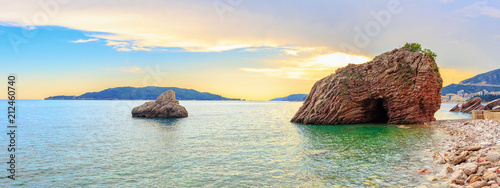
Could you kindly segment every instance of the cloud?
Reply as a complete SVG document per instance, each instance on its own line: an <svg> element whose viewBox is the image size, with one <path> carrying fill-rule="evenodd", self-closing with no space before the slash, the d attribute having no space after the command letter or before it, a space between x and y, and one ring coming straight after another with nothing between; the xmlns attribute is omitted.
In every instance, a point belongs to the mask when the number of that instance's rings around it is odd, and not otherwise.
<svg viewBox="0 0 500 188"><path fill-rule="evenodd" d="M194 0L190 1L162 0L152 0L145 3L140 1L124 0L119 2L94 0L78 1L68 1L64 4L60 4L55 11L47 12L39 5L48 2L63 2L52 0L48 1L30 0L17 1L0 0L0 24L7 24L21 27L58 26L83 31L88 37L98 39L118 51L145 51L170 50L196 52L221 52L239 49L243 52L252 52L264 51L270 48L272 52L283 50L282 58L296 57L299 62L312 53L301 49L322 49L327 52L345 52L339 45L344 42L358 48L361 55L374 56L409 42L415 41L437 52L440 67L469 68L486 70L492 67L500 57L498 53L498 40L491 40L491 36L497 35L500 28L499 24L491 24L491 17L496 18L500 17L499 9L496 1L471 3L467 1L453 1L453 6L436 1L423 2L399 1L402 12L385 17L383 13L389 11L389 3L382 1L366 1L362 3L355 1L333 1L313 0L309 1L291 0L276 0L271 3L261 0L249 1L236 5L229 5L230 9L223 13L223 22L219 16L219 12L213 7L213 1ZM470 45L462 47L452 44L452 40L459 40ZM478 58L463 58L464 54L480 54ZM464 20L463 15L477 17L474 21ZM273 69L289 66L281 63L281 66L268 66ZM477 62L479 66L470 66L470 62ZM363 43L362 47L357 47L356 42ZM289 68L300 67L294 65Z"/></svg>
<svg viewBox="0 0 500 188"><path fill-rule="evenodd" d="M480 15L485 15L489 16L493 18L500 18L500 10L490 6L488 6L488 2L484 1L480 2L477 2L462 9L457 12L459 12L463 14L465 16L475 18L479 16Z"/></svg>
<svg viewBox="0 0 500 188"><path fill-rule="evenodd" d="M145 47L141 44L137 42L133 41L123 41L107 40L106 43L106 45L111 46L118 51L151 51L151 48Z"/></svg>
<svg viewBox="0 0 500 188"><path fill-rule="evenodd" d="M268 76L294 79L311 80L317 80L331 73L338 68L343 67L349 64L359 64L367 62L371 60L370 58L362 56L345 54L338 52L334 52L336 53L331 53L319 55L302 60L298 60L294 63L288 66L284 66L277 68L241 68L240 70L257 73L262 73Z"/></svg>
<svg viewBox="0 0 500 188"><path fill-rule="evenodd" d="M125 72L134 73L141 73L145 72L145 70L139 67L135 66L130 66L132 67L121 67L118 69Z"/></svg>
<svg viewBox="0 0 500 188"><path fill-rule="evenodd" d="M137 66L127 66L129 67L121 66L123 67L113 68L106 68L105 70L117 71L121 71L131 73L144 73L145 71L145 70Z"/></svg>
<svg viewBox="0 0 500 188"><path fill-rule="evenodd" d="M69 42L76 43L85 43L94 41L98 41L100 39L91 38L93 39L86 39L88 40L81 39L73 41L69 41Z"/></svg>
<svg viewBox="0 0 500 188"><path fill-rule="evenodd" d="M329 11L328 19L316 24L309 24L324 14L313 10L306 9L304 5L314 4L299 1L291 3L284 1L270 4L266 2L248 2L235 6L231 5L231 11L225 12L223 21L219 18L220 12L214 8L212 1L175 1L171 0L143 3L135 1L123 1L118 3L93 0L83 1L69 1L64 4L58 4L56 10L47 12L38 4L44 4L36 0L28 0L21 2L16 2L0 0L0 21L13 22L20 26L26 26L30 25L41 26L45 25L58 26L89 32L108 33L91 36L102 40L119 51L150 50L157 48L178 48L193 52L219 52L243 48L260 47L307 46L318 47L331 46L332 42L335 46L343 36L336 31L343 30L332 24L344 20ZM338 3L323 2L323 7L339 7ZM301 8L297 10L288 8L281 11L280 8L285 8L291 4ZM343 10L352 10L354 4L343 8ZM269 7L261 8L264 3ZM298 17L296 15L308 15ZM49 5L49 9L54 7ZM290 19L293 15L294 19Z"/></svg>

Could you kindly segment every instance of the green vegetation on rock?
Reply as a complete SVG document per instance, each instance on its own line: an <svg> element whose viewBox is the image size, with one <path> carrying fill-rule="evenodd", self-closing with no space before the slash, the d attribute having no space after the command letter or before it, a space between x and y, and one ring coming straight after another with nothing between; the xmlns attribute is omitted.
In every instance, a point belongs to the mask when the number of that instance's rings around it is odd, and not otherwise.
<svg viewBox="0 0 500 188"><path fill-rule="evenodd" d="M437 54L433 52L429 49L422 49L421 44L417 43L407 43L401 48L403 49L410 50L408 51L415 52L425 53L427 54L433 59L431 60L435 60L437 56Z"/></svg>

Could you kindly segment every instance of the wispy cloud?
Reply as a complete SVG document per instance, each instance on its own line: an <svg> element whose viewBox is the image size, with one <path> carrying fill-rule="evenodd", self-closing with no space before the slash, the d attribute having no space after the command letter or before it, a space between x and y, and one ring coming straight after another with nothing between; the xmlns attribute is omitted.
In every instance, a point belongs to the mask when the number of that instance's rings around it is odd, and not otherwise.
<svg viewBox="0 0 500 188"><path fill-rule="evenodd" d="M119 71L131 73L144 73L145 71L145 70L137 66L121 66L123 67L113 68L106 68L105 70L115 71Z"/></svg>
<svg viewBox="0 0 500 188"><path fill-rule="evenodd" d="M488 6L488 2L487 1L483 1L481 2L477 2L462 9L457 12L459 12L468 17L476 18L477 17L480 15L486 15L495 18L500 18L500 10L490 6Z"/></svg>
<svg viewBox="0 0 500 188"><path fill-rule="evenodd" d="M139 43L132 41L121 41L107 40L106 43L107 41L106 45L111 46L118 51L151 51L151 48L145 47Z"/></svg>
<svg viewBox="0 0 500 188"><path fill-rule="evenodd" d="M88 40L81 39L73 41L69 41L69 42L76 43L85 43L94 41L98 41L100 39L92 38L90 39L86 39Z"/></svg>
<svg viewBox="0 0 500 188"><path fill-rule="evenodd" d="M268 76L294 79L311 80L316 80L321 78L331 73L335 70L341 67L348 65L349 63L354 64L359 64L364 63L371 60L370 58L362 56L353 55L345 54L338 52L320 55L314 57L301 60L298 60L290 65L286 66L282 66L278 68L241 68L240 70L257 73L262 73Z"/></svg>

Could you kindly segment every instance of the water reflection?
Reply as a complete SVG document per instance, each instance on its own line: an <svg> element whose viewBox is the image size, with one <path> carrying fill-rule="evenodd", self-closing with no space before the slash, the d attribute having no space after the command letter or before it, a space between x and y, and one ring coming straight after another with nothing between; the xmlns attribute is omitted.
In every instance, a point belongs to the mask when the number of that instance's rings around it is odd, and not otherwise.
<svg viewBox="0 0 500 188"><path fill-rule="evenodd" d="M150 125L168 127L173 127L178 125L182 122L184 118L168 118L150 117L132 117L134 121L138 122L141 124L146 125Z"/></svg>
<svg viewBox="0 0 500 188"><path fill-rule="evenodd" d="M422 181L422 177L416 174L416 168L422 168L422 159L426 158L422 156L422 151L431 145L428 141L429 136L433 133L432 129L421 126L413 126L409 129L399 129L395 125L377 124L343 125L331 126L295 124L299 133L304 142L302 146L304 161L307 167L308 173L305 177L322 177L313 179L315 186L319 183L328 186L338 185L357 186L361 185L365 181L372 181L381 186L388 186L396 184L404 184L409 186L416 185ZM394 174L403 174L395 178Z"/></svg>

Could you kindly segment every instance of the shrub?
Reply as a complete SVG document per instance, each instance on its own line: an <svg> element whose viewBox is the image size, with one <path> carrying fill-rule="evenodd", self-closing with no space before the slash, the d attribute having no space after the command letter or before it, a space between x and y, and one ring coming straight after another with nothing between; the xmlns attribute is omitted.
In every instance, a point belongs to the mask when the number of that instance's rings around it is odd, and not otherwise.
<svg viewBox="0 0 500 188"><path fill-rule="evenodd" d="M435 59L437 56L437 54L433 52L429 49L423 49L422 51L421 45L418 43L407 43L401 48L408 50L412 52L416 52L425 53L429 55L434 62L435 60Z"/></svg>
<svg viewBox="0 0 500 188"><path fill-rule="evenodd" d="M437 54L436 54L429 49L425 49L421 52L426 53L430 56L432 60L436 60L435 59L437 56Z"/></svg>
<svg viewBox="0 0 500 188"><path fill-rule="evenodd" d="M407 43L401 48L408 50L412 52L421 52L422 50L421 45L418 43Z"/></svg>

